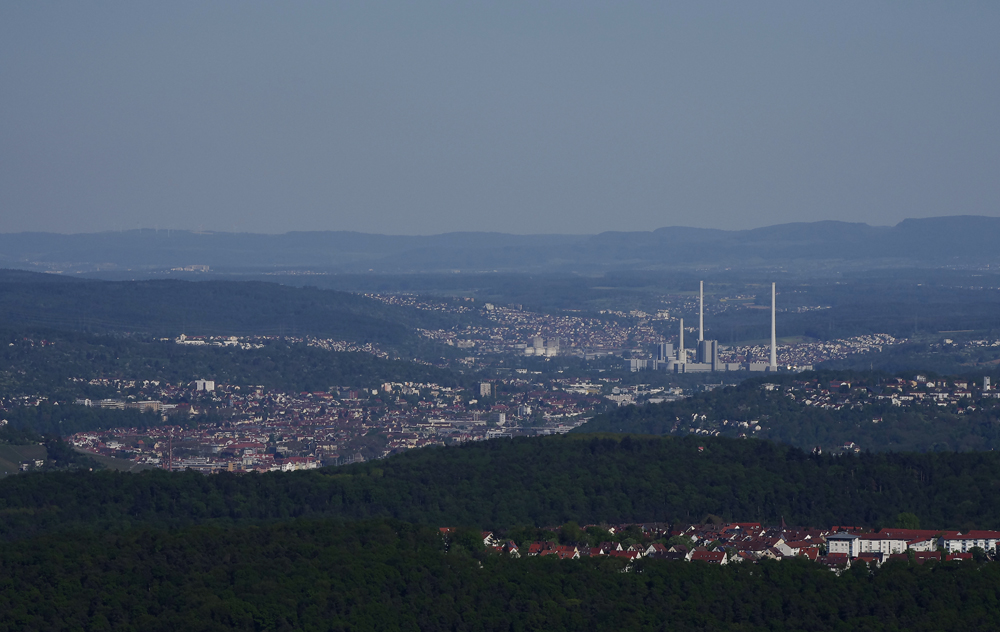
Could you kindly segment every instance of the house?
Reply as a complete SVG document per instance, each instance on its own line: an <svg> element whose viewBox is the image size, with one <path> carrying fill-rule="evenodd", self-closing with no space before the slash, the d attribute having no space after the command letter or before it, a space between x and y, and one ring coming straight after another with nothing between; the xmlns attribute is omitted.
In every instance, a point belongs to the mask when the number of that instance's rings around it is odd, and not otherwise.
<svg viewBox="0 0 1000 632"><path fill-rule="evenodd" d="M807 548L799 549L798 555L805 557L813 561L817 561L819 554L819 549L815 547Z"/></svg>
<svg viewBox="0 0 1000 632"><path fill-rule="evenodd" d="M725 552L721 551L709 551L694 551L692 554L690 559L692 562L697 561L713 564L723 565L727 564L727 558Z"/></svg>
<svg viewBox="0 0 1000 632"><path fill-rule="evenodd" d="M280 463L280 470L284 472L298 470L314 469L318 468L319 464L315 458L311 457L296 457L292 456L282 460Z"/></svg>
<svg viewBox="0 0 1000 632"><path fill-rule="evenodd" d="M651 543L643 552L643 556L649 556L655 554L664 553L668 552L668 548L664 544L658 543Z"/></svg>
<svg viewBox="0 0 1000 632"><path fill-rule="evenodd" d="M600 556L605 555L605 551L600 547L586 547L580 551L581 557L587 557Z"/></svg>
<svg viewBox="0 0 1000 632"><path fill-rule="evenodd" d="M674 561L688 561L686 553L666 551L661 553L654 553L647 556L651 559Z"/></svg>
<svg viewBox="0 0 1000 632"><path fill-rule="evenodd" d="M776 561L781 561L785 557L789 557L787 555L775 547L769 547L759 552L759 559L772 559Z"/></svg>
<svg viewBox="0 0 1000 632"><path fill-rule="evenodd" d="M749 522L745 523L731 523L731 527L745 531L758 532L761 530L761 523L757 522Z"/></svg>
<svg viewBox="0 0 1000 632"><path fill-rule="evenodd" d="M489 547L493 547L499 545L499 541L495 538L493 533L488 531L481 532L484 546Z"/></svg>
<svg viewBox="0 0 1000 632"><path fill-rule="evenodd" d="M806 539L802 540L797 540L787 541L783 544L789 549L790 549L793 555L799 555L803 550L818 547L821 542L817 540Z"/></svg>
<svg viewBox="0 0 1000 632"><path fill-rule="evenodd" d="M541 557L553 555L561 560L566 559L580 559L579 551L575 550L575 547L559 547L556 549L549 549L541 551L538 555ZM572 550L564 550L568 548L572 548Z"/></svg>
<svg viewBox="0 0 1000 632"><path fill-rule="evenodd" d="M548 551L556 549L554 543L548 542L534 542L529 545L528 556L536 556L540 555L544 551Z"/></svg>
<svg viewBox="0 0 1000 632"><path fill-rule="evenodd" d="M884 560L889 556L880 552L862 552L856 557L857 561L864 561L870 566L881 566Z"/></svg>
<svg viewBox="0 0 1000 632"><path fill-rule="evenodd" d="M827 555L818 557L817 562L827 567L831 570L838 573L850 567L851 559L846 553L828 553Z"/></svg>
<svg viewBox="0 0 1000 632"><path fill-rule="evenodd" d="M914 562L921 565L927 562L935 561L941 561L941 553L935 551L933 552L914 552Z"/></svg>

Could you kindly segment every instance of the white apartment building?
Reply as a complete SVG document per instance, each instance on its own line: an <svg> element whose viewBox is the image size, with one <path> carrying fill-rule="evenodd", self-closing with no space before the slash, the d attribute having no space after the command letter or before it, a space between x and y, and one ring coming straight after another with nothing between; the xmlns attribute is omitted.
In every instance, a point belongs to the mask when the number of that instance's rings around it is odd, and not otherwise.
<svg viewBox="0 0 1000 632"><path fill-rule="evenodd" d="M1000 539L1000 532L996 531L978 531L974 530L965 533L957 532L946 532L940 537L939 542L941 546L949 553L968 552L973 548L978 547L988 551L996 550L997 544Z"/></svg>

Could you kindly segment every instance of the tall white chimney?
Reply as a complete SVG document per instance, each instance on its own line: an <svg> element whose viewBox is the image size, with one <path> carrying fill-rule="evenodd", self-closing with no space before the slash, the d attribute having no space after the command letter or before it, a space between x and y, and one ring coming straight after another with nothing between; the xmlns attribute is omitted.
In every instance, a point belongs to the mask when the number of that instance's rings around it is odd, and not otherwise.
<svg viewBox="0 0 1000 632"><path fill-rule="evenodd" d="M703 293L704 287L704 282L700 280L699 301L699 342L704 341L704 323L703 319L704 297Z"/></svg>
<svg viewBox="0 0 1000 632"><path fill-rule="evenodd" d="M772 282L772 293L771 316L771 334L770 357L770 371L776 371L777 367L776 362L776 322L775 318L776 312L776 303L775 298L776 294L775 287L775 283Z"/></svg>

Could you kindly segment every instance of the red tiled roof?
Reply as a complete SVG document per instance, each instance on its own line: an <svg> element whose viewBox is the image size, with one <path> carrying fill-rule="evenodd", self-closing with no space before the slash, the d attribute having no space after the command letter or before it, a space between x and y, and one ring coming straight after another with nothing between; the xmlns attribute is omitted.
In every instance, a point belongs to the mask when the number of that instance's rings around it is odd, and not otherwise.
<svg viewBox="0 0 1000 632"><path fill-rule="evenodd" d="M695 551L691 557L691 561L702 561L710 563L721 563L725 557L725 553L720 551Z"/></svg>

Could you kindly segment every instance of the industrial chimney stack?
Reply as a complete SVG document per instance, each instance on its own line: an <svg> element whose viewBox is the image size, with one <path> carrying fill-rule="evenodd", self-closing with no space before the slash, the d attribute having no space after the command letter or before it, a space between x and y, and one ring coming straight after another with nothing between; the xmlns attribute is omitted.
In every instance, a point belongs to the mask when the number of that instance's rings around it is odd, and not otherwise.
<svg viewBox="0 0 1000 632"><path fill-rule="evenodd" d="M699 342L703 342L704 338L704 282L700 280L699 301Z"/></svg>
<svg viewBox="0 0 1000 632"><path fill-rule="evenodd" d="M774 372L777 370L776 357L776 323L775 319L776 311L776 303L775 298L776 294L775 287L775 283L772 283L771 326L770 364L770 371Z"/></svg>
<svg viewBox="0 0 1000 632"><path fill-rule="evenodd" d="M683 318L680 319L679 334L679 342L677 354L677 362L682 364L686 362L686 355L684 345L684 323Z"/></svg>

